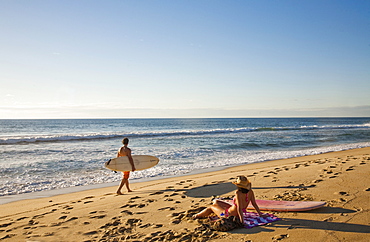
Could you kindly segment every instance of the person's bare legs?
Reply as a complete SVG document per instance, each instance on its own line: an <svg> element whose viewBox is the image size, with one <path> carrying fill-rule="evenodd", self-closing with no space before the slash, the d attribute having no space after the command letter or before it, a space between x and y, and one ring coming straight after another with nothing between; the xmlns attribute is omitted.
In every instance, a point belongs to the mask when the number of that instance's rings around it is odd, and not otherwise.
<svg viewBox="0 0 370 242"><path fill-rule="evenodd" d="M120 184L118 188L117 193L118 195L122 195L123 193L121 191L122 188L125 184L128 192L132 192L132 191L129 186L129 179L128 181L130 173L131 172L125 172L127 171L123 172L123 176Z"/></svg>
<svg viewBox="0 0 370 242"><path fill-rule="evenodd" d="M122 178L121 182L118 188L116 193L118 194L116 195L122 195L123 193L121 191L122 188L125 184L128 192L133 192L129 187L129 183L128 179Z"/></svg>
<svg viewBox="0 0 370 242"><path fill-rule="evenodd" d="M206 217L214 213L218 216L220 216L221 213L224 213L227 208L231 207L232 206L226 203L221 201L215 200L213 204L207 208L198 213L193 216L194 219Z"/></svg>
<svg viewBox="0 0 370 242"><path fill-rule="evenodd" d="M132 191L129 187L129 181L127 178L125 183L126 185L126 187L128 192L132 192Z"/></svg>
<svg viewBox="0 0 370 242"><path fill-rule="evenodd" d="M124 185L125 184L127 179L123 178L122 179L119 186L117 190L117 194L119 195L123 195L122 194L121 190Z"/></svg>

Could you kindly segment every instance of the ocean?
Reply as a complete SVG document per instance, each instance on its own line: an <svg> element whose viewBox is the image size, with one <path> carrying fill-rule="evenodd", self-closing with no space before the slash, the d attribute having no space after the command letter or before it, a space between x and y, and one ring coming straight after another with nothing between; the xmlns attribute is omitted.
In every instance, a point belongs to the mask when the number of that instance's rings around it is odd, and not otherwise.
<svg viewBox="0 0 370 242"><path fill-rule="evenodd" d="M131 172L130 180L133 182L145 179L157 179L170 176L179 176L195 172L199 173L238 165L292 157L303 156L370 146L370 118L211 118L209 119L80 119L0 120L0 198L20 194L30 194L42 191L51 191L65 188L82 187L93 185L118 185L122 175L104 168L104 162L116 156L118 150L122 145L121 141L125 136L130 139L129 145L133 155L155 155L161 160L158 165L147 170Z"/></svg>

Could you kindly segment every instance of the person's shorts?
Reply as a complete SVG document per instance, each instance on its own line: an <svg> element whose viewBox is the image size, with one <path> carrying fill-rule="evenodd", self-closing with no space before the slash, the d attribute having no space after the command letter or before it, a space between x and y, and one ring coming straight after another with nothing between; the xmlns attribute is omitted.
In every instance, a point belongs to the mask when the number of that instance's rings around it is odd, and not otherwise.
<svg viewBox="0 0 370 242"><path fill-rule="evenodd" d="M124 174L124 179L129 179L130 171L126 171L122 173Z"/></svg>

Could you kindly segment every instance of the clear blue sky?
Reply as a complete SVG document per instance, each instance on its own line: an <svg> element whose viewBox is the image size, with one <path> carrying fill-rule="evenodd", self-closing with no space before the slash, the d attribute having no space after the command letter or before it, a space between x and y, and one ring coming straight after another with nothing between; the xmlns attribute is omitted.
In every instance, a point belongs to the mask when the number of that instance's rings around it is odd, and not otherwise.
<svg viewBox="0 0 370 242"><path fill-rule="evenodd" d="M370 1L311 1L209 0L179 1L167 0L149 1L39 0L0 0L0 118L134 118L183 117L303 117L342 116L370 116Z"/></svg>

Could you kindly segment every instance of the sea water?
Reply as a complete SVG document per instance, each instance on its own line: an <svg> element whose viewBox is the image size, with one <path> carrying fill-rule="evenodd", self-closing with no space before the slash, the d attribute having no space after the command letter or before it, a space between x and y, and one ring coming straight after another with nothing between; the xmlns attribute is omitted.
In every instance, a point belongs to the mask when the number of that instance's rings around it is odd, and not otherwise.
<svg viewBox="0 0 370 242"><path fill-rule="evenodd" d="M131 181L139 181L146 178L155 179L168 176L178 176L194 172L204 172L210 169L222 169L226 167L270 160L317 154L332 151L337 151L370 146L370 118L226 118L224 119L71 119L49 120L0 120L0 197L66 188L86 186L94 184L108 184L121 181L121 174L112 172L104 167L104 162L116 156L118 150L122 145L121 141L125 136L130 139L129 145L133 155L155 155L161 160L157 166L143 171L131 172Z"/></svg>

